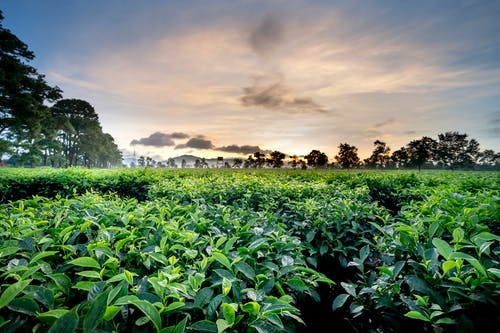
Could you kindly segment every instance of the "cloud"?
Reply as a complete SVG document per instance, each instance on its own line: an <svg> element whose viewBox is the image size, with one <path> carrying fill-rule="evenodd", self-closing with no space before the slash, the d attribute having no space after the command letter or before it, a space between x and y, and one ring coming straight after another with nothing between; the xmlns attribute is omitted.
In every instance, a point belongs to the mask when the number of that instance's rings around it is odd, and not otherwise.
<svg viewBox="0 0 500 333"><path fill-rule="evenodd" d="M283 77L279 74L277 77L268 75L266 76L259 76L255 78L252 86L243 87L243 96L241 96L240 100L243 106L250 107L262 107L269 109L291 112L324 112L326 111L322 106L315 102L311 97L303 96L295 96L291 95L290 90L283 81Z"/></svg>
<svg viewBox="0 0 500 333"><path fill-rule="evenodd" d="M260 146L244 145L240 146L236 145L232 144L234 145L231 145L215 148L215 150L220 151L231 153L235 153L243 155L252 154L256 152L268 152L258 147Z"/></svg>
<svg viewBox="0 0 500 333"><path fill-rule="evenodd" d="M275 16L267 14L260 22L258 26L251 32L248 38L249 45L251 46L254 52L261 56L266 56L273 52L276 48L284 39L284 30L283 23Z"/></svg>
<svg viewBox="0 0 500 333"><path fill-rule="evenodd" d="M395 119L393 118L389 118L391 119L388 119L384 121L377 123L374 125L374 128L378 128L395 123Z"/></svg>
<svg viewBox="0 0 500 333"><path fill-rule="evenodd" d="M169 134L159 132L155 132L149 136L139 139L140 140L135 139L130 142L130 145L141 145L148 146L161 147L174 146L175 144L174 139L185 139L189 137L189 135L181 132L176 132Z"/></svg>
<svg viewBox="0 0 500 333"><path fill-rule="evenodd" d="M186 139L190 137L188 134L180 132L173 132L175 133L171 133L170 136L173 139Z"/></svg>
<svg viewBox="0 0 500 333"><path fill-rule="evenodd" d="M184 144L177 145L175 148L176 149L192 148L197 149L210 149L214 148L214 146L211 141L212 140L208 140L200 138L191 138Z"/></svg>

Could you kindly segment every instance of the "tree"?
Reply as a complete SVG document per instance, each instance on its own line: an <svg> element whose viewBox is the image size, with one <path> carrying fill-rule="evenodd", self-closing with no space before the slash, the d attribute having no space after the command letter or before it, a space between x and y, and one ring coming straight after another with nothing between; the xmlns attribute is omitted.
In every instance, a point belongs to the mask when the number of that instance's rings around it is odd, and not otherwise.
<svg viewBox="0 0 500 333"><path fill-rule="evenodd" d="M326 154L318 150L312 150L309 154L304 157L307 161L307 165L311 166L316 168L325 166L328 162L328 158Z"/></svg>
<svg viewBox="0 0 500 333"><path fill-rule="evenodd" d="M500 153L496 153L492 150L488 149L483 151L478 154L478 160L482 165L493 166L500 163Z"/></svg>
<svg viewBox="0 0 500 333"><path fill-rule="evenodd" d="M264 165L266 161L265 154L260 152L256 152L252 155L255 157L254 166L258 168L262 168Z"/></svg>
<svg viewBox="0 0 500 333"><path fill-rule="evenodd" d="M378 167L376 168L383 167L383 168L387 167L390 161L390 157L389 155L390 149L386 144L385 142L379 140L375 140L374 143L375 148L370 157L364 160L367 166L372 167Z"/></svg>
<svg viewBox="0 0 500 333"><path fill-rule="evenodd" d="M269 165L273 167L274 168L281 168L283 165L283 159L285 158L285 154L279 151L274 151L272 152L271 152L270 156L267 161Z"/></svg>
<svg viewBox="0 0 500 333"><path fill-rule="evenodd" d="M401 147L400 149L393 152L391 156L391 160L395 163L398 168L400 168L408 165L409 161L409 153L407 148L405 147Z"/></svg>
<svg viewBox="0 0 500 333"><path fill-rule="evenodd" d="M185 159L182 159L181 164L181 168L186 168L187 163Z"/></svg>
<svg viewBox="0 0 500 333"><path fill-rule="evenodd" d="M174 158L168 158L167 162L167 166L170 168L177 168L177 166L176 162Z"/></svg>
<svg viewBox="0 0 500 333"><path fill-rule="evenodd" d="M420 172L422 165L430 161L433 157L437 147L437 141L429 137L425 136L418 140L413 140L409 143L407 145L408 159L408 163L413 166L417 166Z"/></svg>
<svg viewBox="0 0 500 333"><path fill-rule="evenodd" d="M239 158L235 158L233 161L233 166L231 167L236 168L240 168L243 163L243 160Z"/></svg>
<svg viewBox="0 0 500 333"><path fill-rule="evenodd" d="M473 167L476 160L479 154L479 143L474 139L467 139L468 135L464 133L462 134L455 131L453 132L447 132L438 135L438 141L435 152L436 159L444 165L450 167L452 170L458 167L469 168Z"/></svg>
<svg viewBox="0 0 500 333"><path fill-rule="evenodd" d="M69 166L81 165L89 167L108 165L106 166L121 164L121 155L111 135L104 133L100 125L98 116L93 107L86 101L78 99L62 99L57 102L51 107L52 125L55 130L55 139L58 143L58 147L53 148L53 154L57 154L57 148L60 150L60 154L64 160L64 165ZM153 166L153 160L146 161L146 166Z"/></svg>
<svg viewBox="0 0 500 333"><path fill-rule="evenodd" d="M339 148L339 152L335 157L335 159L339 165L343 168L350 168L359 166L360 162L360 160L357 153L358 149L357 147L349 145L350 144L345 143L341 143L338 147Z"/></svg>
<svg viewBox="0 0 500 333"><path fill-rule="evenodd" d="M54 102L61 98L61 90L57 87L52 87L47 84L44 75L39 74L36 69L28 64L35 57L33 52L9 30L3 27L3 15L0 10L0 156L4 153L15 154L30 158L32 165L37 158L41 158L41 147L43 120L49 118L49 108L43 104L47 102Z"/></svg>

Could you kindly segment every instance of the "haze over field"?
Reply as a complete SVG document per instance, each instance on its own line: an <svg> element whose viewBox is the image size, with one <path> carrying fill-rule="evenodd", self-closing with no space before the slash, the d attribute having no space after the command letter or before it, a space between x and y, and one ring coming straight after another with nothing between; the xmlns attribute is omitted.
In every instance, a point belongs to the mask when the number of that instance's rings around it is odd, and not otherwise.
<svg viewBox="0 0 500 333"><path fill-rule="evenodd" d="M500 150L500 1L494 1L324 1L171 1L5 0L2 5L4 24L31 48L36 56L34 66L47 76L47 81L62 88L66 97L87 100L95 107L104 130L113 136L126 157L133 152L150 156L158 160L185 154L209 157L220 156L245 156L257 150L279 150L287 154L304 155L317 148L333 158L341 141L357 146L361 157L368 157L376 139L384 140L394 151L414 139L450 131L465 132L480 142L482 149Z"/></svg>

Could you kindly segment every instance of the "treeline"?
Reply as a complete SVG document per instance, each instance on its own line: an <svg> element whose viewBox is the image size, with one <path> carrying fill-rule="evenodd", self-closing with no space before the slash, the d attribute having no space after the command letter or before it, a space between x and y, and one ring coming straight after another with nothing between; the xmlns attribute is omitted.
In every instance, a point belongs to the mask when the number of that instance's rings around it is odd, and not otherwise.
<svg viewBox="0 0 500 333"><path fill-rule="evenodd" d="M341 168L345 169L352 168L371 168L384 169L419 168L460 169L500 170L500 154L490 150L481 151L477 140L468 138L468 134L456 132L446 132L438 135L437 140L425 136L420 139L410 141L408 144L391 153L390 147L384 142L380 140L375 140L373 152L368 158L361 160L358 155L358 147L342 142L338 147L339 151L331 161L323 151L313 150L303 158L293 155L289 157L288 165L293 168ZM243 167L268 167L279 168L284 165L285 154L275 151L267 155L257 152L250 156L242 163Z"/></svg>
<svg viewBox="0 0 500 333"><path fill-rule="evenodd" d="M259 151L251 155L245 160L238 158L232 159L232 163L226 161L217 167L230 168L280 168L285 167L297 169L318 168L340 168L344 169L357 168L390 169L453 169L500 170L500 154L488 149L481 151L477 140L468 138L468 134L456 132L446 132L438 135L437 140L426 136L410 142L392 153L390 147L384 142L380 140L375 140L373 151L369 157L362 161L358 155L358 147L342 142L338 147L339 151L332 160L325 153L318 150L313 150L308 154L302 157L295 155L288 156L277 150L267 154ZM175 160L171 158L165 163L157 162L148 157L141 156L136 164L134 163L130 166L178 168ZM204 159L195 161L194 168L209 168L208 163ZM180 167L185 168L186 164L184 159Z"/></svg>
<svg viewBox="0 0 500 333"><path fill-rule="evenodd" d="M7 156L7 163L13 166L43 166L64 167L75 166L98 167L108 167L122 164L122 155L110 134L104 133L94 108L86 101L75 99L62 99L62 90L58 87L53 87L47 84L45 77L29 64L35 57L33 52L9 30L2 26L3 16L0 10L0 161L3 156Z"/></svg>

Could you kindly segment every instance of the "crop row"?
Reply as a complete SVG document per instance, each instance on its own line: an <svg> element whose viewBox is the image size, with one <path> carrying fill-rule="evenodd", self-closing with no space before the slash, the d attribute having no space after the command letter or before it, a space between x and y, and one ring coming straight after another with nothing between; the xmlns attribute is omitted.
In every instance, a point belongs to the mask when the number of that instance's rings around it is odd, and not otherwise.
<svg viewBox="0 0 500 333"><path fill-rule="evenodd" d="M309 332L331 324L343 331L388 332L480 332L500 326L500 197L497 173L428 173L256 172L194 171L134 174L124 170L116 174L96 175L77 170L72 172L86 177L66 177L59 188L91 179L106 179L108 183L139 179L145 184L140 199L132 193L104 194L80 187L74 191L52 193L55 197L36 197L11 201L0 206L0 328L3 332L31 331L36 332ZM13 183L24 181L10 174L0 186L14 194ZM63 174L40 174L25 179L53 179Z"/></svg>

